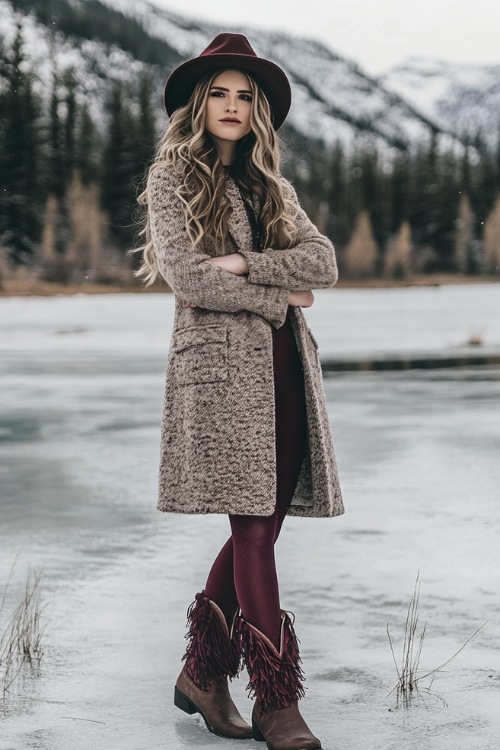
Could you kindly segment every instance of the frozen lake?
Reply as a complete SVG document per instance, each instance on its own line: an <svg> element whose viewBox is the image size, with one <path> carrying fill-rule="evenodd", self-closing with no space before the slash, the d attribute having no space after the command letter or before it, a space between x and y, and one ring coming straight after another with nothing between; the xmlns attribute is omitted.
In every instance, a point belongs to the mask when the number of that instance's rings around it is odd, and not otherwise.
<svg viewBox="0 0 500 750"><path fill-rule="evenodd" d="M171 295L150 294L0 299L0 583L5 581L15 556L19 556L5 605L8 613L20 597L29 564L43 571L46 622L45 651L39 676L26 675L0 708L0 750L149 750L230 747L232 743L209 735L201 721L177 711L172 704L173 684L180 667L187 606L204 583L207 570L228 532L227 518L162 515L155 508L161 407L173 308ZM302 711L327 750L497 750L500 743L500 553L499 498L500 476L500 367L371 373L335 373L324 380L347 514L334 520L287 519L277 550L283 607L295 612L308 688ZM500 352L500 284L381 290L332 290L317 293L315 306L305 312L324 357L374 357L403 352L432 354L465 347L470 335L481 335L485 351ZM407 710L396 710L394 696L387 697L396 678L386 632L387 624L400 653L408 603L420 570L420 625L427 623L421 666L432 670L451 656L482 623L485 627L434 681L432 695ZM232 687L243 715L250 717L244 676ZM256 749L254 741L241 741L240 750Z"/></svg>

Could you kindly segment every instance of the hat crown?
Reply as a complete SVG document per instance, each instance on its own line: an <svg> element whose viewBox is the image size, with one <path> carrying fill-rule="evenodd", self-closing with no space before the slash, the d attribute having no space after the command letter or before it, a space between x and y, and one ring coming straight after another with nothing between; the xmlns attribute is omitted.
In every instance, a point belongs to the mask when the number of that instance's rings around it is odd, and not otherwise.
<svg viewBox="0 0 500 750"><path fill-rule="evenodd" d="M221 33L215 37L205 50L198 56L205 57L216 54L217 55L223 54L242 55L257 57L256 53L253 49L245 36L241 34L231 33Z"/></svg>

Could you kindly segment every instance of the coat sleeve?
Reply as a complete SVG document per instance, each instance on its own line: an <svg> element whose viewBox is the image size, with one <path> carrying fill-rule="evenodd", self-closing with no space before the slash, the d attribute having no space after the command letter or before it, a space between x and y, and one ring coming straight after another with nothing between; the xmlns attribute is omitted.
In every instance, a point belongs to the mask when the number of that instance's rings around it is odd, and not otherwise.
<svg viewBox="0 0 500 750"><path fill-rule="evenodd" d="M319 232L300 205L295 190L288 181L283 180L292 201L296 204L297 212L295 219L297 233L293 246L282 250L266 248L260 253L253 252L248 248L244 248L239 251L247 260L249 269L247 278L251 284L268 284L298 291L333 287L338 278L338 273L334 247L331 241Z"/></svg>
<svg viewBox="0 0 500 750"><path fill-rule="evenodd" d="M164 167L158 167L150 173L147 184L150 227L154 250L160 273L177 296L204 309L225 312L249 311L261 316L276 328L281 327L285 320L288 307L288 291L283 286L251 283L246 276L238 276L205 261L211 256L194 246L189 239L185 225L185 216L182 202L174 192L179 183L173 171Z"/></svg>

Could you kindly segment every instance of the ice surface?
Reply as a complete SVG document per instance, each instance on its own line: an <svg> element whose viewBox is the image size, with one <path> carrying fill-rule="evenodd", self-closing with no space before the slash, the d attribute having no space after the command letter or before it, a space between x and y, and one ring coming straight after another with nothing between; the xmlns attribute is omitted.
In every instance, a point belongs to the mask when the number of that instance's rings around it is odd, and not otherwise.
<svg viewBox="0 0 500 750"><path fill-rule="evenodd" d="M425 353L439 355L470 351L500 351L500 284L483 284L460 285L382 289L345 289L319 290L315 292L315 304L304 312L320 345L320 352L325 359L341 359L351 354L358 357L387 355L393 353ZM468 347L467 343L471 336L480 336L483 347Z"/></svg>
<svg viewBox="0 0 500 750"><path fill-rule="evenodd" d="M471 335L480 335L484 346L473 351L500 351L500 285L492 283L401 288L316 290L314 306L303 311L319 343L321 357L327 359L387 355L395 352L448 354L463 348ZM6 298L0 301L0 351L50 351L56 355L72 351L77 358L83 353L100 352L131 355L144 353L166 356L174 312L174 297L170 294L131 295L127 294L91 295L80 294L71 297L61 296L53 298Z"/></svg>
<svg viewBox="0 0 500 750"><path fill-rule="evenodd" d="M6 605L8 611L21 594L28 563L44 570L44 597L47 602L45 652L39 677L27 674L1 707L0 750L148 750L229 747L229 742L210 736L199 718L183 715L172 704L173 684L180 668L186 610L229 530L225 517L191 517L160 514L155 507L160 422L165 364L172 320L173 296L149 294L0 299L0 580L4 582L15 555L20 553ZM324 380L347 514L335 519L287 519L277 551L283 606L295 612L308 688L302 711L327 750L497 750L499 738L499 565L498 486L500 368L483 368L397 373L342 373ZM424 289L323 291L306 314L324 357L440 349L461 344L473 329L481 328L486 345L498 348L498 284ZM407 607L418 570L421 578L420 623L428 622L421 667L428 669L443 663L485 620L488 624L436 680L432 689L448 703L429 697L409 710L396 710L391 692L395 675L386 633L388 623L399 653ZM251 714L243 676L232 689L243 714ZM254 750L253 741L239 743L240 750Z"/></svg>

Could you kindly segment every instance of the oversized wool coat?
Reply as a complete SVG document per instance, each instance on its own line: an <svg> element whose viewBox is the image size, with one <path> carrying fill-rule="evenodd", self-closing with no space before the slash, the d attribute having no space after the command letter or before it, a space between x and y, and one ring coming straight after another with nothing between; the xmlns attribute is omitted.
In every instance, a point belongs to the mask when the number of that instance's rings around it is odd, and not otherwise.
<svg viewBox="0 0 500 750"><path fill-rule="evenodd" d="M333 244L317 230L300 206L292 185L283 178L285 187L297 207L295 244L287 249L265 248L262 253L253 252L251 230L240 192L231 176L227 178L226 193L231 205L226 252L239 252L247 258L249 271L245 276L234 275L206 261L216 253L212 240L204 239L195 247L188 238L182 201L175 194L181 180L173 168L158 166L150 174L147 187L149 219L154 250L160 272L175 294L175 312L166 370L166 383L161 430L158 509L165 512L270 515L275 510L276 492L275 415L272 330L282 326L287 315L289 290L306 290L332 287L338 276ZM289 515L330 518L344 512L324 392L317 344L300 308L292 307L291 320L304 372L308 435L305 453ZM183 302L195 303L197 308L185 308Z"/></svg>

